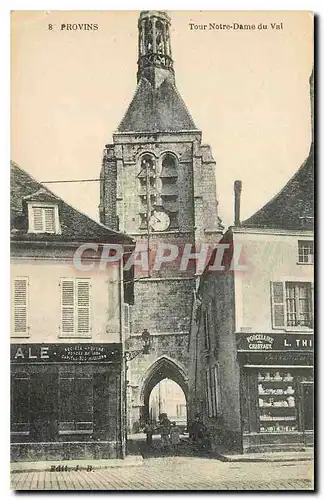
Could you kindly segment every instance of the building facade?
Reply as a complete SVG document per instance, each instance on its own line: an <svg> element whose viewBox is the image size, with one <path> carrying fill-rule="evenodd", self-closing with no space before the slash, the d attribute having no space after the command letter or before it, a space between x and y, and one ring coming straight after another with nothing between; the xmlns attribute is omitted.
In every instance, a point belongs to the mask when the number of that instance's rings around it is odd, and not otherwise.
<svg viewBox="0 0 324 500"><path fill-rule="evenodd" d="M236 221L219 242L225 246L221 269L214 270L207 267L201 278L194 305L190 343L189 404L190 420L197 414L201 415L207 428L212 449L233 449L241 453L250 452L304 449L313 443L314 423L313 405L314 401L314 329L313 283L314 245L314 216L313 195L314 145L312 141L308 158L279 194L249 219L239 223L240 184L236 184ZM215 261L217 249L209 265ZM236 253L235 266L231 264Z"/></svg>
<svg viewBox="0 0 324 500"><path fill-rule="evenodd" d="M129 364L129 427L148 418L150 393L156 383L167 377L177 382L183 389L187 398L188 386L188 357L187 346L193 295L196 285L197 270L194 265L181 267L180 261L187 244L193 252L202 243L217 243L224 229L218 216L215 174L215 163L210 146L202 144L202 133L198 130L177 89L170 40L170 17L163 12L147 11L141 13L138 22L139 35L137 85L133 98L113 138L113 142L105 147L101 175L100 220L106 225L127 232L135 239L139 248L146 252L149 263L147 267L137 266L135 273L135 303L131 313L131 323L128 341L129 348L137 348L142 330L147 328L152 336L152 349L150 355L140 356ZM156 257L168 243L177 247L177 257L156 267Z"/></svg>
<svg viewBox="0 0 324 500"><path fill-rule="evenodd" d="M101 267L100 246L108 243L119 244L129 249L133 246L131 238L97 223L73 208L31 177L13 162L11 168L11 269L12 291L11 352L11 452L13 461L22 461L122 457L125 449L124 394L124 301L131 302L131 286L124 290L122 263ZM91 244L91 252L81 251L81 260L76 259L80 246Z"/></svg>

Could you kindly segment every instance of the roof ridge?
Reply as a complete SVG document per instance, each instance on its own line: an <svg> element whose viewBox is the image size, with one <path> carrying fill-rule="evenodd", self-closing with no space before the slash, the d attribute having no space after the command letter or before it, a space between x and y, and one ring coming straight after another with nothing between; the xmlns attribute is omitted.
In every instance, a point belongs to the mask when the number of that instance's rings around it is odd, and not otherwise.
<svg viewBox="0 0 324 500"><path fill-rule="evenodd" d="M76 212L77 212L83 216L87 219L101 227L119 236L125 236L131 240L131 237L125 233L111 229L111 228L94 219L80 210L76 208L72 205L59 196L54 193L49 189L42 183L36 179L28 172L22 168L15 162L11 160L11 165L20 170L24 174L28 176L36 183L42 188L46 190L50 194L55 197L59 201L61 201L70 208Z"/></svg>
<svg viewBox="0 0 324 500"><path fill-rule="evenodd" d="M280 191L273 196L269 201L253 214L242 222L242 226L249 227L250 220L253 225L254 224L253 219L257 218L261 214L267 210L276 200L280 199L281 195L290 187L303 170L308 165L311 155L313 152L314 144L312 140L309 150L308 154L300 166L294 174L288 180L280 190ZM313 161L312 164L313 166Z"/></svg>

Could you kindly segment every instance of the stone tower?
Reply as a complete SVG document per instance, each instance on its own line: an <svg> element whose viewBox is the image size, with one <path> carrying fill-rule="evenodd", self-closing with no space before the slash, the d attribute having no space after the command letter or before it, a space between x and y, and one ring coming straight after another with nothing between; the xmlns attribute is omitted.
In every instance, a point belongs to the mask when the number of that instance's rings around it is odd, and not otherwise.
<svg viewBox="0 0 324 500"><path fill-rule="evenodd" d="M202 144L202 133L197 128L176 87L170 39L170 18L166 13L158 11L145 11L140 14L139 22L137 86L132 100L113 138L113 143L105 146L101 174L100 221L108 226L126 232L145 248L149 248L148 255L151 264L147 270L135 268L135 304L126 316L127 347L134 349L141 347L141 333L146 327L152 335L152 349L149 355L142 355L130 362L128 371L129 427L138 419L147 417L149 395L154 386L164 378L170 378L177 382L187 395L187 342L190 325L191 307L198 273L193 260L189 268L181 268L180 261L185 246L191 244L193 252L202 243L216 244L220 238L223 228L218 217L215 174L215 163L210 146ZM178 258L159 267L152 264L160 243L176 245L179 251Z"/></svg>

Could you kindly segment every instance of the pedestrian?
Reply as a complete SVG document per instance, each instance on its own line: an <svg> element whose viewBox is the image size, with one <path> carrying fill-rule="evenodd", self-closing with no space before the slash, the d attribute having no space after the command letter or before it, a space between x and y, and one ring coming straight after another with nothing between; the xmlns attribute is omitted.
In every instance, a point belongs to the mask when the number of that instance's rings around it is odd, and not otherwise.
<svg viewBox="0 0 324 500"><path fill-rule="evenodd" d="M171 423L166 414L161 414L160 417L160 426L161 442L162 448L168 447L169 446L170 438L170 429Z"/></svg>
<svg viewBox="0 0 324 500"><path fill-rule="evenodd" d="M149 420L146 424L144 430L144 431L146 434L146 442L148 447L150 447L152 445L153 435L153 426L151 421Z"/></svg>
<svg viewBox="0 0 324 500"><path fill-rule="evenodd" d="M179 450L180 438L180 429L177 427L175 422L172 422L172 424L170 430L170 436L171 444L173 447L174 455L177 455Z"/></svg>

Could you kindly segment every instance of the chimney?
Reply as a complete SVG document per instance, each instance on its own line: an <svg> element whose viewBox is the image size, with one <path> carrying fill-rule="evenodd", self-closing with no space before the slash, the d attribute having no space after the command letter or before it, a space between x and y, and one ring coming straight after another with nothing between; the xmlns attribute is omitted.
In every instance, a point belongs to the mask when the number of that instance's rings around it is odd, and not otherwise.
<svg viewBox="0 0 324 500"><path fill-rule="evenodd" d="M237 179L234 183L234 225L236 226L240 226L240 207L241 201L242 181Z"/></svg>

